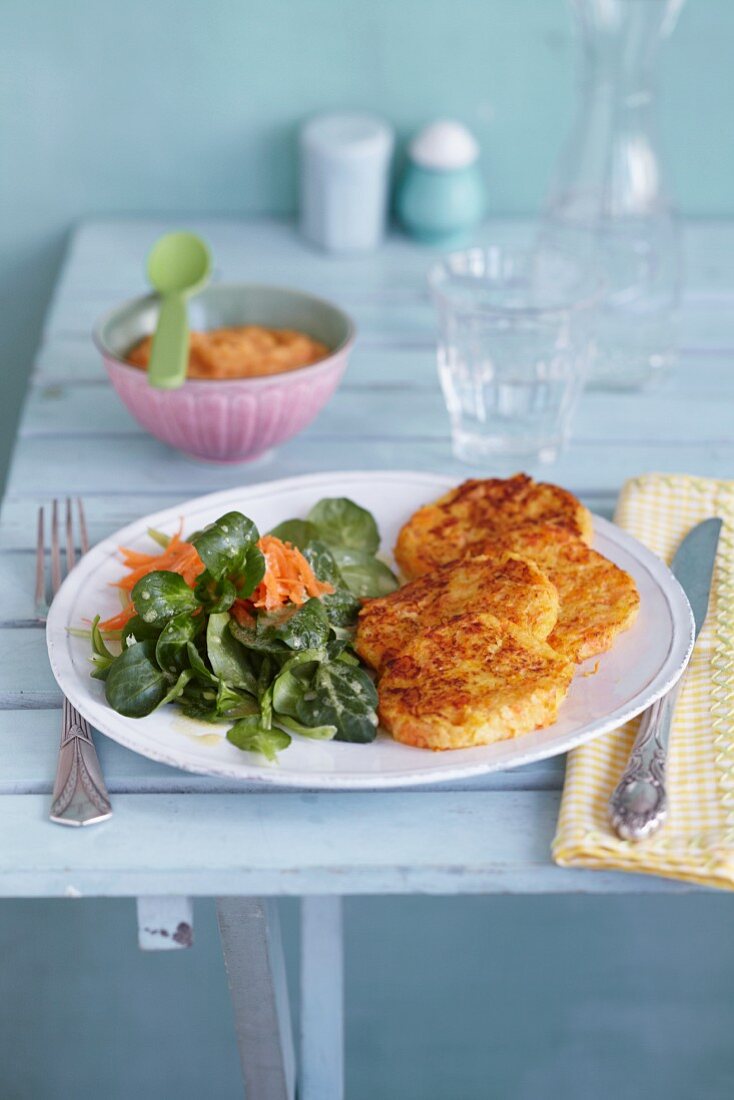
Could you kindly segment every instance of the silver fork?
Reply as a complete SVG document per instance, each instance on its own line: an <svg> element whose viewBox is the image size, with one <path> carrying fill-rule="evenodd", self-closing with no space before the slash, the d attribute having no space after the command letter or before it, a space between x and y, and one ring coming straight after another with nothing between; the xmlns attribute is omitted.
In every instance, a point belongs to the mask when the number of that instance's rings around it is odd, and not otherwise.
<svg viewBox="0 0 734 1100"><path fill-rule="evenodd" d="M112 810L88 723L64 696L61 739L49 819L60 824L78 826L101 822L112 816ZM45 622L48 611L45 551L45 527L44 508L40 507L38 515L35 604L37 618ZM50 577L52 593L55 597L62 582L62 570L59 525L59 502L53 500L50 533ZM65 555L67 572L73 568L76 558L72 499L66 498ZM86 520L81 500L76 498L81 554L87 553L89 547Z"/></svg>

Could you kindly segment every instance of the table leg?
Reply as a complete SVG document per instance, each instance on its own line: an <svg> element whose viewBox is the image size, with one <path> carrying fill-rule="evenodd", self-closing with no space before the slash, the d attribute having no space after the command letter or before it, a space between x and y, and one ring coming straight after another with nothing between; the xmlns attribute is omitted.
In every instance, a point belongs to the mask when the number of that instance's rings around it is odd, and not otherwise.
<svg viewBox="0 0 734 1100"><path fill-rule="evenodd" d="M309 896L301 898L300 1038L301 1060L299 1076L299 1100L342 1100L344 1093L344 991L343 968L342 901L340 897Z"/></svg>
<svg viewBox="0 0 734 1100"><path fill-rule="evenodd" d="M295 1100L295 1073L293 1043L277 904L273 899L233 897L217 899L217 913L225 965L233 1006L237 1039L247 1100Z"/></svg>

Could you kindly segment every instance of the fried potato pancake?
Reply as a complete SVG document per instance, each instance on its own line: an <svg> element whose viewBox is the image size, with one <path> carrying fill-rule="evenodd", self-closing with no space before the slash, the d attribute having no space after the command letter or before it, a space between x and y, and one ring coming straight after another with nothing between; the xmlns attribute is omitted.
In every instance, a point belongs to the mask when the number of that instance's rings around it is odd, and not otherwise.
<svg viewBox="0 0 734 1100"><path fill-rule="evenodd" d="M507 479L468 480L436 501L419 509L401 529L395 549L395 558L407 578L411 580L464 555L473 547L500 531L531 522L553 522L565 527L586 543L590 543L593 535L591 515L573 494L555 485L536 482L525 474L518 474Z"/></svg>
<svg viewBox="0 0 734 1100"><path fill-rule="evenodd" d="M504 556L481 556L446 565L412 582L388 596L370 600L360 612L355 643L356 652L378 672L391 660L398 656L413 639L418 631L437 626L459 614L488 612L521 628L541 640L547 638L557 622L559 605L557 590L536 564L513 554Z"/></svg>
<svg viewBox="0 0 734 1100"><path fill-rule="evenodd" d="M500 558L509 551L535 562L557 588L559 599L558 622L548 638L548 644L569 659L579 662L608 650L617 634L631 626L638 613L640 601L635 581L629 574L583 543L568 529L551 524L540 523L522 526L512 531L503 531L482 546L483 555L495 553Z"/></svg>
<svg viewBox="0 0 734 1100"><path fill-rule="evenodd" d="M574 665L542 641L491 614L465 614L417 635L405 650L388 665L379 683L379 712L381 723L398 742L438 750L463 748L497 742L552 724L573 678Z"/></svg>

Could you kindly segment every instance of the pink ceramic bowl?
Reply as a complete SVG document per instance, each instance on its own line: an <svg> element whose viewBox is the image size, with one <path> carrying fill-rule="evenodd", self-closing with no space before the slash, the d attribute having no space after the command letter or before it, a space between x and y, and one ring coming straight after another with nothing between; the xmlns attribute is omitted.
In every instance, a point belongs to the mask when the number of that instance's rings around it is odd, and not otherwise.
<svg viewBox="0 0 734 1100"><path fill-rule="evenodd" d="M344 312L326 301L294 290L247 284L215 284L190 300L190 322L192 330L251 324L304 331L333 349L327 358L315 364L277 375L228 381L188 380L177 390L158 390L149 386L145 372L125 362L125 356L136 342L155 330L158 308L157 296L152 295L126 303L102 319L95 328L94 337L115 390L133 417L153 436L191 456L209 461L235 463L254 459L268 449L295 436L311 422L333 394L343 373L356 335L352 321Z"/></svg>

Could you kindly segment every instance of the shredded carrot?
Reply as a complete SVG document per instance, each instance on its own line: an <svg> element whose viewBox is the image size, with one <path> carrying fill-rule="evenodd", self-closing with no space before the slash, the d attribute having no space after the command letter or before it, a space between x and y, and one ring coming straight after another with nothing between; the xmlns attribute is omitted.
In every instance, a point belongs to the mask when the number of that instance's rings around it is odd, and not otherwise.
<svg viewBox="0 0 734 1100"><path fill-rule="evenodd" d="M136 613L134 606L131 601L121 612L99 623L99 628L103 631L119 630L124 628L127 623Z"/></svg>
<svg viewBox="0 0 734 1100"><path fill-rule="evenodd" d="M266 563L265 576L253 593L252 604L258 609L273 610L290 602L299 605L305 603L308 598L321 596L335 591L331 585L319 581L300 550L274 536L266 535L260 539L258 545L264 555Z"/></svg>
<svg viewBox="0 0 734 1100"><path fill-rule="evenodd" d="M230 613L240 626L252 626L255 624L254 609L252 602L249 600L237 598L234 601L230 609Z"/></svg>
<svg viewBox="0 0 734 1100"><path fill-rule="evenodd" d="M148 555L122 547L120 549L125 565L130 569L129 573L116 583L117 587L129 592L142 577L155 570L166 570L179 573L192 588L197 578L203 571L205 567L194 546L182 540L179 532L173 535L167 547L157 554Z"/></svg>
<svg viewBox="0 0 734 1100"><path fill-rule="evenodd" d="M274 610L290 603L301 605L310 597L318 597L335 591L331 585L319 581L301 552L290 544L268 534L259 540L258 545L265 558L266 568L265 576L249 600L236 599L230 612L241 625L251 625L254 620L254 609ZM120 552L128 572L114 585L128 594L143 576L158 569L179 573L192 589L205 567L194 546L182 539L180 529L171 539L167 547L157 554L146 554L120 546ZM102 631L122 629L135 614L135 609L131 601L122 611L99 624Z"/></svg>
<svg viewBox="0 0 734 1100"><path fill-rule="evenodd" d="M194 587L197 577L204 571L205 567L193 545L182 540L180 528L171 538L167 546L157 554L147 554L124 547L119 548L124 563L129 571L117 582L112 583L126 593L131 592L137 582L148 573L158 570L164 570L179 573L190 587ZM131 601L122 611L99 624L102 631L122 629L135 614L134 606Z"/></svg>

